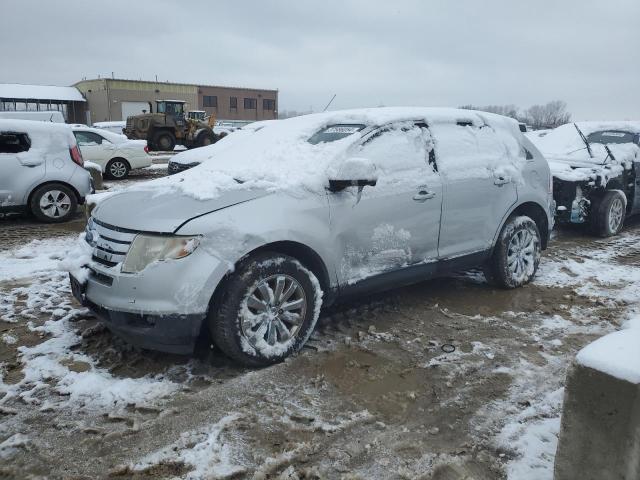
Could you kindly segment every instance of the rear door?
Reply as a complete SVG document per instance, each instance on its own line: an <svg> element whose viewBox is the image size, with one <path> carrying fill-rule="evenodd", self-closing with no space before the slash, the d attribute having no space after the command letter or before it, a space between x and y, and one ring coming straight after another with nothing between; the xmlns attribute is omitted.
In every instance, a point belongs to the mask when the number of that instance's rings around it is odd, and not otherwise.
<svg viewBox="0 0 640 480"><path fill-rule="evenodd" d="M443 182L443 211L438 254L443 259L479 252L489 249L505 215L517 201L516 180L504 166L509 160L507 149L491 127L474 125L470 122L463 122L456 124L442 124L430 126L434 137L436 157Z"/></svg>
<svg viewBox="0 0 640 480"><path fill-rule="evenodd" d="M378 274L401 269L416 263L428 264L436 261L442 197L442 187L440 177L430 161L431 139L426 125L407 122L384 127L369 135L351 152L351 156L367 159L375 165L378 176L377 185L364 187L359 196L357 187L349 187L341 192L329 193L332 238L334 238L338 280L341 286L350 285Z"/></svg>
<svg viewBox="0 0 640 480"><path fill-rule="evenodd" d="M22 205L30 188L45 176L46 169L44 156L35 152L31 148L31 138L26 132L8 131L1 131L0 136L0 210L6 209Z"/></svg>

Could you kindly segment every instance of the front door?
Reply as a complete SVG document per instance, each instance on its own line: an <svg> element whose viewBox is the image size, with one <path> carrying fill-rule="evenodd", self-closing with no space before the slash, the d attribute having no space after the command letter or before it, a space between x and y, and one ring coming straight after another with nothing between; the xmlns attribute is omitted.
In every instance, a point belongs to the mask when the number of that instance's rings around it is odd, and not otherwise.
<svg viewBox="0 0 640 480"><path fill-rule="evenodd" d="M89 132L79 130L74 132L76 139L84 160L96 163L104 169L108 160L110 159L109 152L110 142L106 141L103 137L93 132Z"/></svg>
<svg viewBox="0 0 640 480"><path fill-rule="evenodd" d="M341 192L329 193L331 217L330 221L337 262L336 274L341 287L352 284L378 274L420 263L425 264L436 263L442 199L442 187L439 175L430 161L431 139L425 124L405 123L390 125L373 132L350 152L351 156L366 159L375 165L378 178L375 186L364 187L359 194L358 187L349 187Z"/></svg>

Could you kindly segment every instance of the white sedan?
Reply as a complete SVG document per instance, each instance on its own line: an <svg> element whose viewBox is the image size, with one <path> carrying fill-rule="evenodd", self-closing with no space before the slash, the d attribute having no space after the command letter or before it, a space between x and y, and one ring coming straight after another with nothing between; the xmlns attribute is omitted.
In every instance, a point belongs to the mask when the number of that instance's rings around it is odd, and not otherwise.
<svg viewBox="0 0 640 480"><path fill-rule="evenodd" d="M151 166L153 157L148 154L146 140L131 140L122 135L112 133L105 130L87 127L74 127L73 131L84 159L99 165L106 176L115 179L121 179L126 177L131 169L137 169Z"/></svg>

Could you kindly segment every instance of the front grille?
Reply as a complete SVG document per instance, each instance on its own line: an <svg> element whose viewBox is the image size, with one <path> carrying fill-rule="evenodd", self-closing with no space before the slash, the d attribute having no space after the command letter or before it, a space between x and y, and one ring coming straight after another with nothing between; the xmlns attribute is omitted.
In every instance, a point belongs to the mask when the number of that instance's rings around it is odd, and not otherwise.
<svg viewBox="0 0 640 480"><path fill-rule="evenodd" d="M100 264L110 268L124 261L131 244L137 233L132 231L111 226L93 219L87 224L85 240L93 247L92 260Z"/></svg>
<svg viewBox="0 0 640 480"><path fill-rule="evenodd" d="M174 162L169 162L168 167L168 172L170 175L184 171L199 165L200 164L196 162L194 163L185 164Z"/></svg>
<svg viewBox="0 0 640 480"><path fill-rule="evenodd" d="M128 117L126 123L126 130L132 131L134 126L134 120L132 117Z"/></svg>

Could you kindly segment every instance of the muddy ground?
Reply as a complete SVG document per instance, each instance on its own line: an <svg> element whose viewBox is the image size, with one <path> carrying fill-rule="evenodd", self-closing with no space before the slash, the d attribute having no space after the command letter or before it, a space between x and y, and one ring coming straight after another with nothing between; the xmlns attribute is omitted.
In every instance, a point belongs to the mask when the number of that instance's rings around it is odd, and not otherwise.
<svg viewBox="0 0 640 480"><path fill-rule="evenodd" d="M574 354L589 341L619 326L634 305L622 284L599 279L596 271L581 268L592 264L629 269L630 279L638 264L640 229L635 221L617 239L597 240L577 229L557 231L535 283L511 292L488 287L480 272L472 271L403 288L324 311L310 343L300 354L279 365L257 370L239 368L211 348L192 358L136 350L110 334L72 300L65 276L56 267L27 278L0 279L2 391L0 403L0 478L126 478L439 479L549 478L555 431L531 436L537 426L558 420L565 371ZM43 226L26 219L0 220L0 253L16 262L14 251L33 239L45 242L72 242L85 223L82 216L63 226ZM104 402L105 393L69 392L69 379L79 384L91 374L99 388L137 392L131 401L116 396ZM531 449L541 450L529 461Z"/></svg>

